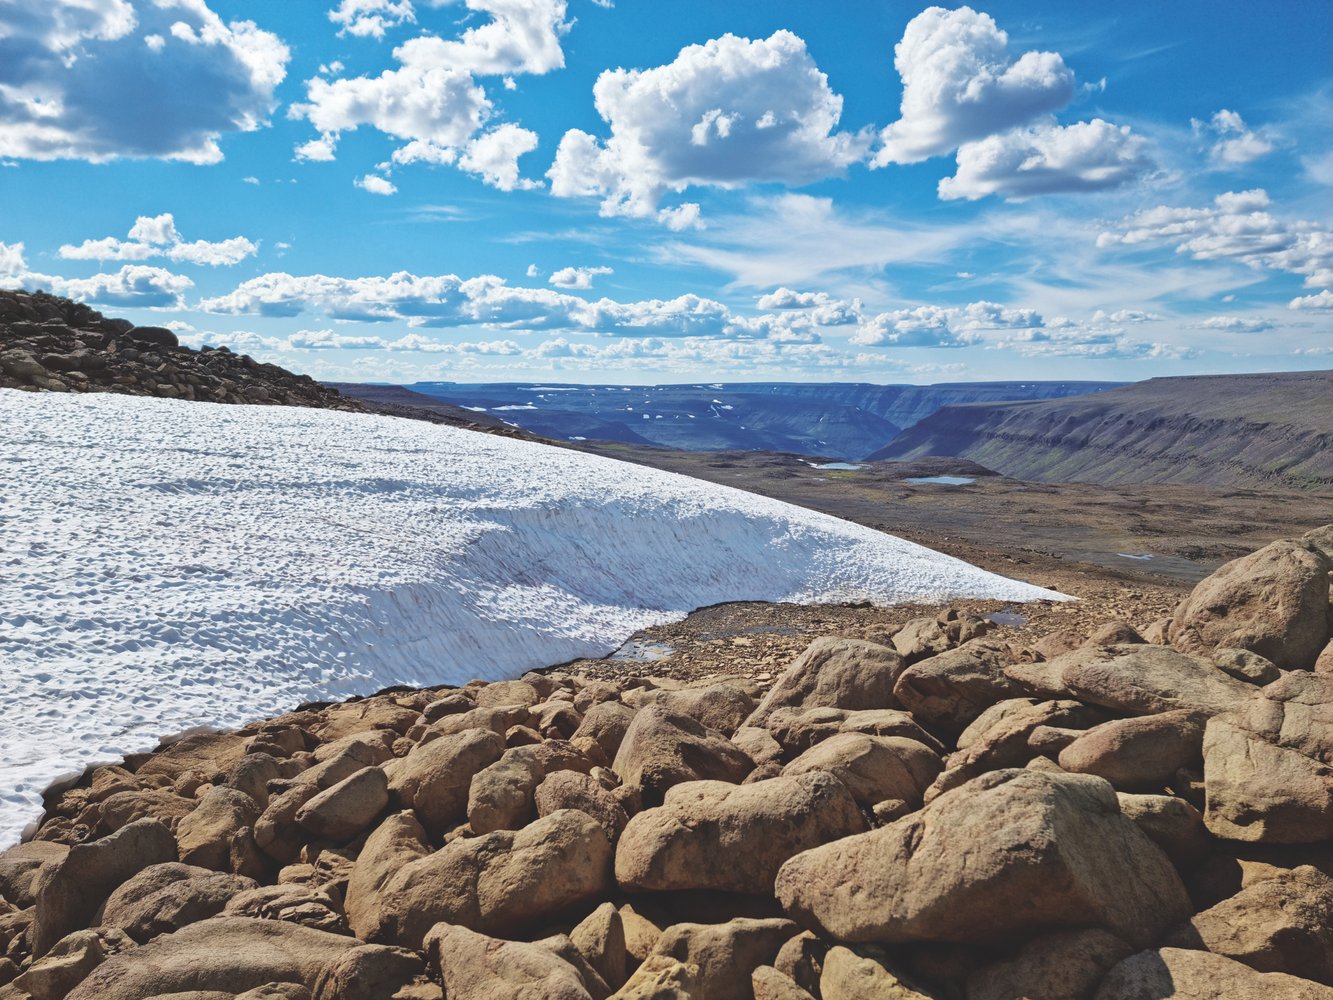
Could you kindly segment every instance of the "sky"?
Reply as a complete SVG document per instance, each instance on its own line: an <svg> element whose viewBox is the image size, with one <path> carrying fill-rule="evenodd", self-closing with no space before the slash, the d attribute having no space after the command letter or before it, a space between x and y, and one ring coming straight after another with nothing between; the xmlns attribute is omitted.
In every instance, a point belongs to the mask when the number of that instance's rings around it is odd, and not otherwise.
<svg viewBox="0 0 1333 1000"><path fill-rule="evenodd" d="M634 382L783 380L897 383L1003 379L1136 379L1179 374L1331 368L1333 351L1333 4L1130 0L1113 6L1010 0L941 7L887 0L650 3L636 0L0 0L0 286L53 290L141 324L171 326L188 345L218 344L328 380Z"/></svg>

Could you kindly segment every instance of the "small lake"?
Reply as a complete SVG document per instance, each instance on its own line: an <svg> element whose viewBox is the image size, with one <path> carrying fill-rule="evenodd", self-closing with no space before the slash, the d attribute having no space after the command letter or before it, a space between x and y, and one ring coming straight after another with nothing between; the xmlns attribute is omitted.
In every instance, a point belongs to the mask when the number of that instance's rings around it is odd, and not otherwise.
<svg viewBox="0 0 1333 1000"><path fill-rule="evenodd" d="M1152 560L1153 556L1150 554L1134 554L1121 552L1116 554L1123 558L1139 561L1145 561Z"/></svg>
<svg viewBox="0 0 1333 1000"><path fill-rule="evenodd" d="M915 477L908 477L904 481L916 484L934 484L952 486L970 485L976 482L976 478L970 477L941 475L943 476Z"/></svg>
<svg viewBox="0 0 1333 1000"><path fill-rule="evenodd" d="M668 644L646 640L631 640L610 655L608 659L619 661L638 662L653 662L665 659L675 652L675 648Z"/></svg>
<svg viewBox="0 0 1333 1000"><path fill-rule="evenodd" d="M821 470L848 471L856 471L862 469L864 466L860 464L840 462L818 464L814 463L810 463L813 468Z"/></svg>

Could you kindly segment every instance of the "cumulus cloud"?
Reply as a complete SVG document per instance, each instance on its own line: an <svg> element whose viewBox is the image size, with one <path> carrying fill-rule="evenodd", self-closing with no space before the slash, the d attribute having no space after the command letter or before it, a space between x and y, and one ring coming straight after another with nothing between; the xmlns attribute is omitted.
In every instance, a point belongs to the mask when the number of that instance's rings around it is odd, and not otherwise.
<svg viewBox="0 0 1333 1000"><path fill-rule="evenodd" d="M381 196L391 196L397 193L397 187L388 179L379 175L369 174L354 180L353 184L369 193Z"/></svg>
<svg viewBox="0 0 1333 1000"><path fill-rule="evenodd" d="M1288 304L1288 308L1296 310L1333 310L1333 291L1325 289L1315 294L1293 298ZM19 244L20 250L23 245Z"/></svg>
<svg viewBox="0 0 1333 1000"><path fill-rule="evenodd" d="M27 272L27 262L25 256L25 245L21 242L11 244L0 242L0 279L10 279L15 278Z"/></svg>
<svg viewBox="0 0 1333 1000"><path fill-rule="evenodd" d="M1274 150L1275 146L1266 129L1252 130L1247 127L1240 114L1232 110L1224 109L1217 111L1207 122L1192 118L1191 125L1196 136L1209 141L1209 155L1214 162L1223 166L1240 166L1261 158Z"/></svg>
<svg viewBox="0 0 1333 1000"><path fill-rule="evenodd" d="M0 4L0 156L44 160L68 158L100 162L124 156L214 163L224 158L219 142L223 135L262 128L275 105L274 91L285 75L290 52L280 38L249 21L224 22L203 0L45 0L41 3Z"/></svg>
<svg viewBox="0 0 1333 1000"><path fill-rule="evenodd" d="M168 309L183 307L183 294L195 284L190 278L160 268L141 265L125 265L117 272L76 279L29 275L29 286L41 285L55 293L79 300L106 306Z"/></svg>
<svg viewBox="0 0 1333 1000"><path fill-rule="evenodd" d="M1066 126L1058 126L1052 121L966 143L958 149L956 175L940 180L938 190L941 200L976 200L993 194L1015 201L1043 194L1098 191L1118 187L1149 172L1154 166L1144 138L1133 134L1129 126L1116 126L1099 118Z"/></svg>
<svg viewBox="0 0 1333 1000"><path fill-rule="evenodd" d="M895 64L904 84L899 120L884 128L871 166L912 163L951 152L958 146L1026 123L1066 105L1074 95L1074 75L1057 52L1028 51L1015 60L1009 50L1007 33L988 15L964 6L954 11L932 6L911 20L895 50Z"/></svg>
<svg viewBox="0 0 1333 1000"><path fill-rule="evenodd" d="M1258 270L1273 270L1302 275L1308 288L1324 288L1333 284L1333 232L1314 222L1285 220L1269 213L1270 199L1263 189L1222 193L1208 206L1198 208L1158 206L1125 218L1117 228L1100 233L1097 243L1100 247L1131 246L1163 242L1175 244L1177 252L1200 260L1233 261Z"/></svg>
<svg viewBox="0 0 1333 1000"><path fill-rule="evenodd" d="M603 266L595 267L577 267L569 266L556 271L548 278L549 284L559 288L568 289L591 289L594 277L615 273L612 268Z"/></svg>
<svg viewBox="0 0 1333 1000"><path fill-rule="evenodd" d="M560 197L599 197L604 216L650 217L659 214L658 202L669 191L682 192L691 186L734 188L753 182L806 183L839 173L865 153L862 139L837 130L843 99L834 93L799 37L784 29L765 39L751 40L728 34L701 45L688 46L669 64L645 70L610 69L600 75L594 87L595 105L611 134L604 140L576 128L563 135L549 175L552 193ZM697 221L697 204L663 212L662 220L680 229Z"/></svg>
<svg viewBox="0 0 1333 1000"><path fill-rule="evenodd" d="M86 240L78 245L64 244L58 250L61 259L105 261L141 261L163 256L174 261L204 266L232 266L257 253L259 247L247 238L239 236L216 242L202 241L185 242L177 230L173 214L165 213L157 216L140 216L130 230L128 241L112 237Z"/></svg>
<svg viewBox="0 0 1333 1000"><path fill-rule="evenodd" d="M415 21L415 13L412 0L341 0L338 6L329 12L329 20L340 25L339 36L350 35L361 37L383 38L386 31L402 24Z"/></svg>
<svg viewBox="0 0 1333 1000"><path fill-rule="evenodd" d="M827 292L801 292L785 287L781 287L758 298L757 305L760 310L785 310L804 309L831 304L834 300Z"/></svg>
<svg viewBox="0 0 1333 1000"><path fill-rule="evenodd" d="M988 301L978 301L962 307L946 307L927 305L879 313L863 322L851 337L851 343L860 346L911 347L963 347L982 343L986 331L1006 331L1042 328L1046 323L1036 310L1025 308L1012 308Z"/></svg>
<svg viewBox="0 0 1333 1000"><path fill-rule="evenodd" d="M1200 328L1229 332L1248 333L1261 332L1273 329L1275 325L1271 320L1248 318L1231 315L1215 315L1205 319L1198 324Z"/></svg>
<svg viewBox="0 0 1333 1000"><path fill-rule="evenodd" d="M518 163L521 156L537 148L539 138L536 133L511 123L506 123L471 140L458 162L462 169L480 175L485 183L503 191L540 188L542 183L536 180L521 178Z"/></svg>

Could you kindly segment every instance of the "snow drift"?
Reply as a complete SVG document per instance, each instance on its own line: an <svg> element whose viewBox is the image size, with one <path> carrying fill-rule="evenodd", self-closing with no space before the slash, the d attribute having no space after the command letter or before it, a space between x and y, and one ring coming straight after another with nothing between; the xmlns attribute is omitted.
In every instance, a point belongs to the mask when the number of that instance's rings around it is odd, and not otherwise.
<svg viewBox="0 0 1333 1000"><path fill-rule="evenodd" d="M202 726L232 726L316 699L337 699L395 684L429 685L503 676L581 656L604 655L641 627L678 618L699 606L739 599L810 602L865 598L884 603L971 597L1021 601L1054 596L888 535L779 502L662 472L527 442L401 419L292 408L211 405L116 395L56 395L0 390L0 753L0 847L12 842L40 814L42 789L91 763L150 748L163 736Z"/></svg>

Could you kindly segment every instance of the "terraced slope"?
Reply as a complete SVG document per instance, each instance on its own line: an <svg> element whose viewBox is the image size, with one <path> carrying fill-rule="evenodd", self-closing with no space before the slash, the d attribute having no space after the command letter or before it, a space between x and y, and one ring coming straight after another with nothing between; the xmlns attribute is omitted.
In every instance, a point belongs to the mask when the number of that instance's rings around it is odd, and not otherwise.
<svg viewBox="0 0 1333 1000"><path fill-rule="evenodd" d="M1045 482L1082 481L1111 484L1185 483L1227 487L1262 486L1324 490L1333 484L1333 371L1159 378L1100 393L1056 400L946 407L901 434L869 458L902 460L931 456L965 457L1012 477Z"/></svg>

